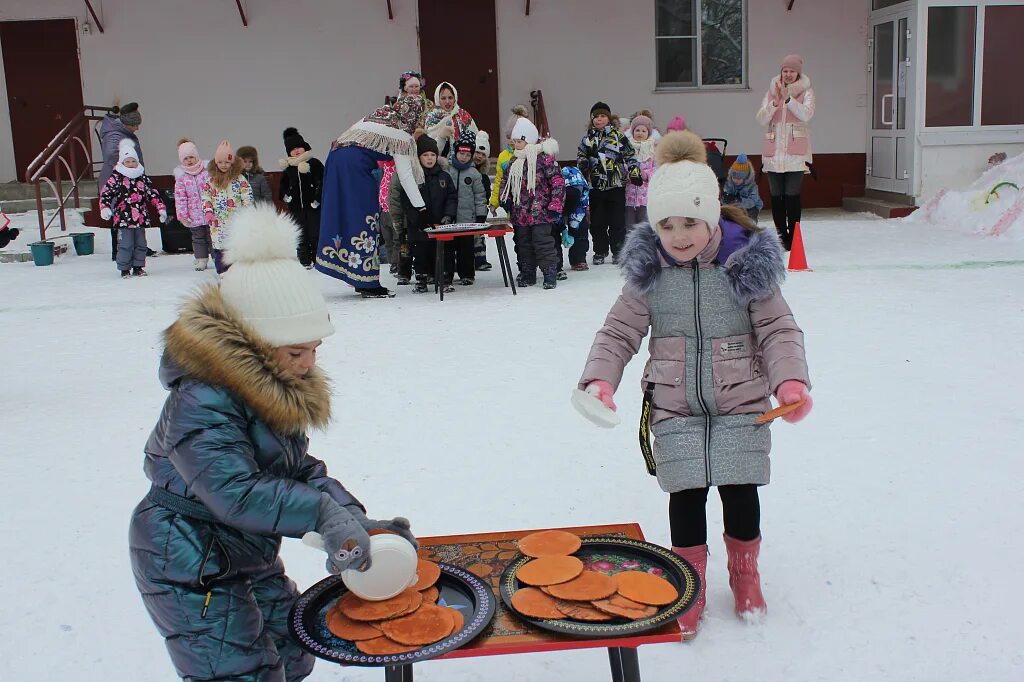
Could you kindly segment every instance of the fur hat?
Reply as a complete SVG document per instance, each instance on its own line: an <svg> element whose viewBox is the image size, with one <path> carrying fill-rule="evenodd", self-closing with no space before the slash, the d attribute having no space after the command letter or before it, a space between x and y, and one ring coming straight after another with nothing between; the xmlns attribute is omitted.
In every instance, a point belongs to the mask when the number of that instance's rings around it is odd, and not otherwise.
<svg viewBox="0 0 1024 682"><path fill-rule="evenodd" d="M222 276L220 287L222 299L229 309L240 317L261 338L276 347L313 342L334 334L335 329L330 320L327 305L313 276L295 258L299 240L298 228L287 215L277 213L271 204L239 209L232 220L232 228L225 239L224 258L232 266Z"/></svg>
<svg viewBox="0 0 1024 682"><path fill-rule="evenodd" d="M283 137L286 154L290 154L293 149L300 147L307 151L311 150L311 147L303 138L296 128L292 127L288 127L283 132Z"/></svg>
<svg viewBox="0 0 1024 682"><path fill-rule="evenodd" d="M227 140L222 140L215 151L214 161L218 163L223 162L233 162L235 158L234 152L230 142Z"/></svg>
<svg viewBox="0 0 1024 682"><path fill-rule="evenodd" d="M118 165L123 164L128 158L132 158L139 162L139 156L133 141L128 138L122 138L119 143L118 150Z"/></svg>
<svg viewBox="0 0 1024 682"><path fill-rule="evenodd" d="M524 117L519 119L515 124L511 132L511 138L513 141L518 140L524 140L529 144L536 144L539 140L540 136L537 128L529 119Z"/></svg>
<svg viewBox="0 0 1024 682"><path fill-rule="evenodd" d="M611 118L611 113L609 105L607 103L599 101L592 106L590 114L591 120L597 116L602 114Z"/></svg>
<svg viewBox="0 0 1024 682"><path fill-rule="evenodd" d="M428 135L422 135L416 140L417 156L427 153L434 153L435 155L439 154L439 149L436 141Z"/></svg>
<svg viewBox="0 0 1024 682"><path fill-rule="evenodd" d="M637 126L643 126L647 128L649 134L653 134L654 130L654 124L651 118L645 115L636 115L630 122L630 128L631 130Z"/></svg>
<svg viewBox="0 0 1024 682"><path fill-rule="evenodd" d="M477 132L475 146L475 152L479 152L483 153L485 157L490 158L491 149L490 146L489 134L485 131L481 130Z"/></svg>
<svg viewBox="0 0 1024 682"><path fill-rule="evenodd" d="M459 95L457 90L454 85L446 81L442 81L437 87L434 92L434 104L439 107L441 106L440 97L442 89L450 89L454 97L456 104L458 103Z"/></svg>
<svg viewBox="0 0 1024 682"><path fill-rule="evenodd" d="M471 154L476 150L476 141L477 135L471 129L463 129L457 141L454 146L454 150L457 154L461 149L465 148L469 150Z"/></svg>
<svg viewBox="0 0 1024 682"><path fill-rule="evenodd" d="M193 141L184 137L183 139L179 141L177 152L178 154L179 162L183 164L186 157L193 156L197 159L200 159L197 147Z"/></svg>
<svg viewBox="0 0 1024 682"><path fill-rule="evenodd" d="M131 102L117 109L120 122L126 126L141 126L142 118L138 103Z"/></svg>
<svg viewBox="0 0 1024 682"><path fill-rule="evenodd" d="M752 169L751 165L746 154L741 153L730 167L728 172L743 175L748 174Z"/></svg>
<svg viewBox="0 0 1024 682"><path fill-rule="evenodd" d="M685 118L677 115L670 121L667 127L667 131L683 131L687 130Z"/></svg>
<svg viewBox="0 0 1024 682"><path fill-rule="evenodd" d="M713 227L718 224L721 212L718 179L706 162L706 151L703 141L691 132L670 132L662 137L657 147L656 158L658 167L650 181L647 204L649 221L654 226L666 218L674 216L701 219Z"/></svg>
<svg viewBox="0 0 1024 682"><path fill-rule="evenodd" d="M785 68L789 68L794 70L801 74L803 73L803 58L797 54L790 54L783 59L780 67L780 71Z"/></svg>
<svg viewBox="0 0 1024 682"><path fill-rule="evenodd" d="M506 121L503 131L505 139L510 139L512 134L513 127L520 118L528 118L528 109L523 105L520 104L513 107L511 116Z"/></svg>

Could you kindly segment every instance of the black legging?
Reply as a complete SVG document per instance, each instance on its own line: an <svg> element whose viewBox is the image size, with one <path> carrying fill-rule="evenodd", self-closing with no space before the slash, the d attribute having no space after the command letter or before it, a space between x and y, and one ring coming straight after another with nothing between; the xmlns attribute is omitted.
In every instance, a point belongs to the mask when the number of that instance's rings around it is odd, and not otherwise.
<svg viewBox="0 0 1024 682"><path fill-rule="evenodd" d="M707 544L706 504L709 488L697 488L671 493L669 503L669 514L672 543L677 547L691 547ZM752 484L717 486L722 503L725 534L738 540L745 541L756 539L760 534L760 510L757 486Z"/></svg>
<svg viewBox="0 0 1024 682"><path fill-rule="evenodd" d="M802 206L800 194L804 175L802 171L781 173L767 172L770 188L773 219L781 240L788 251L791 247L796 223L800 221Z"/></svg>

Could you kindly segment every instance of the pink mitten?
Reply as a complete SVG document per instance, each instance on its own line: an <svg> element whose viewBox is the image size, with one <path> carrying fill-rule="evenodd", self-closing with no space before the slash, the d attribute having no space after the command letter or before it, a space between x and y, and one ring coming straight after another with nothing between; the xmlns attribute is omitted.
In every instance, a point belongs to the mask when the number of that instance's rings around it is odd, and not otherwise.
<svg viewBox="0 0 1024 682"><path fill-rule="evenodd" d="M786 415L781 418L788 423L797 423L806 417L810 412L813 405L813 401L808 392L806 385L799 381L795 380L787 380L782 383L776 392L776 398L781 406L788 405L803 400L807 401L801 407Z"/></svg>
<svg viewBox="0 0 1024 682"><path fill-rule="evenodd" d="M596 380L588 384L586 392L598 398L605 406L614 411L617 409L613 400L614 390L610 384L606 381L600 380Z"/></svg>

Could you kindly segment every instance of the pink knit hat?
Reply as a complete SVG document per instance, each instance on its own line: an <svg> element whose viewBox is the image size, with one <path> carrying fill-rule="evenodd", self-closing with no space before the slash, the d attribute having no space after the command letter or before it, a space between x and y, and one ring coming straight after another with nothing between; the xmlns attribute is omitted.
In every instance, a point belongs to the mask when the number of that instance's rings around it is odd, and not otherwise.
<svg viewBox="0 0 1024 682"><path fill-rule="evenodd" d="M654 131L654 124L651 118L644 115L639 115L630 120L630 129L634 128L637 126L645 126L650 134Z"/></svg>
<svg viewBox="0 0 1024 682"><path fill-rule="evenodd" d="M235 154L230 142L227 140L222 140L218 146L214 158L216 163L225 162L233 162L235 158Z"/></svg>
<svg viewBox="0 0 1024 682"><path fill-rule="evenodd" d="M186 157L193 156L199 160L199 153L195 143L190 140L187 140L178 145L178 154L179 162L183 164Z"/></svg>
<svg viewBox="0 0 1024 682"><path fill-rule="evenodd" d="M787 68L793 69L802 75L803 67L803 58L797 54L790 54L783 59L780 70Z"/></svg>
<svg viewBox="0 0 1024 682"><path fill-rule="evenodd" d="M676 115L670 122L667 127L667 131L686 131L686 123L685 119L681 116Z"/></svg>

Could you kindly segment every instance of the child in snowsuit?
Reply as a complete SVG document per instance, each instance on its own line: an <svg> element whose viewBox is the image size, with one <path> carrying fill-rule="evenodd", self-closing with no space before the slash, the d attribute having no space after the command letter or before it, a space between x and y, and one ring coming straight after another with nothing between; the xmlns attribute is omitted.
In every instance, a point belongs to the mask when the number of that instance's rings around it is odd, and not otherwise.
<svg viewBox="0 0 1024 682"><path fill-rule="evenodd" d="M542 272L544 290L556 288L558 265L553 226L561 218L565 196L565 185L556 159L558 144L552 137L540 142L539 133L535 125L526 118L520 118L513 129L511 138L515 149L514 158L504 172L500 194L502 203L509 215L515 232L519 265L518 286L531 286L537 283L537 268Z"/></svg>
<svg viewBox="0 0 1024 682"><path fill-rule="evenodd" d="M454 146L455 155L447 171L456 187L458 199L456 218L456 223L481 223L486 221L487 213L487 197L481 175L473 163L473 156L476 146L476 134L470 130L465 130ZM475 283L475 237L458 237L451 242L446 242L445 271L449 276L453 269L457 272L460 279L460 285L467 286Z"/></svg>
<svg viewBox="0 0 1024 682"><path fill-rule="evenodd" d="M404 231L399 240L408 244L408 255L403 255L399 269L399 277L408 282L415 268L417 282L413 293L425 293L436 274L435 270L437 242L429 238L424 230L429 227L454 223L458 207L458 192L452 179L441 167L438 161L438 146L430 136L422 135L417 139L417 150L425 181L418 187L426 207L415 209L400 182L392 187L392 191L400 196L399 202L390 204L396 229L401 225ZM446 294L455 291L450 280L441 283Z"/></svg>
<svg viewBox="0 0 1024 682"><path fill-rule="evenodd" d="M609 106L603 102L598 102L591 108L591 118L587 133L580 142L577 155L577 165L590 185L591 230L594 244L594 265L603 264L610 250L614 261L618 256L625 238L625 217L626 202L625 185L643 186L643 180L633 147L626 135L613 125Z"/></svg>
<svg viewBox="0 0 1024 682"><path fill-rule="evenodd" d="M764 204L759 194L755 172L746 155L740 154L730 168L723 189L723 203L727 205L736 205L746 211L751 220L756 223L759 213Z"/></svg>
<svg viewBox="0 0 1024 682"><path fill-rule="evenodd" d="M206 221L210 228L214 265L218 274L223 274L230 265L223 259L223 247L231 227L230 220L235 212L240 208L253 205L253 197L251 187L241 173L242 166L241 161L235 154L228 140L223 140L217 148L214 159L208 166L209 182L203 185L201 194Z"/></svg>
<svg viewBox="0 0 1024 682"><path fill-rule="evenodd" d="M242 173L251 186L254 202L274 204L273 193L267 180L259 161L258 152L255 147L246 145L239 148L237 153L242 162Z"/></svg>
<svg viewBox="0 0 1024 682"><path fill-rule="evenodd" d="M643 372L644 412L651 416L641 424L641 446L649 470L669 497L669 519L674 551L696 568L702 586L697 603L678 620L685 639L696 636L705 603L707 540L705 504L710 486L718 486L723 508L729 575L737 616L765 613L757 562L760 545L760 511L757 486L769 483L770 426L755 424L756 417L771 408L769 396L774 394L781 405L805 402L782 419L794 424L812 410L803 335L779 289L785 273L782 247L773 231L760 231L738 207L719 207L717 178L707 164L703 141L688 131L665 134L658 145L658 168L651 180L648 203L650 224L638 226L629 236L620 262L627 281L594 342L578 387L589 389L610 409L624 369L648 333L651 359ZM650 431L656 436L652 451L649 444Z"/></svg>
<svg viewBox="0 0 1024 682"><path fill-rule="evenodd" d="M574 271L585 271L589 269L586 258L589 247L589 222L587 216L590 188L579 169L573 166L564 166L561 171L565 184L565 198L561 221L558 225L561 229L560 240L562 245L568 247L569 264ZM560 247L558 257L562 262L562 252Z"/></svg>
<svg viewBox="0 0 1024 682"><path fill-rule="evenodd" d="M498 155L495 176L493 180L490 196L489 207L493 216L501 204L499 194L505 169L513 159L514 150L511 138L513 128L519 120L528 116L528 111L524 105L516 105L512 110L511 114L506 121L504 130L505 146Z"/></svg>
<svg viewBox="0 0 1024 682"><path fill-rule="evenodd" d="M477 131L476 144L473 156L474 165L481 175L486 197L490 198L492 189L491 179L489 175L490 155L490 149L489 134L485 131ZM487 260L486 236L481 235L476 237L474 250L475 258L475 270L480 271L490 271L493 267Z"/></svg>
<svg viewBox="0 0 1024 682"><path fill-rule="evenodd" d="M283 130L284 144L288 157L279 161L283 171L280 182L279 193L281 201L287 204L292 217L301 228L302 236L297 254L300 261L304 266L311 268L314 260L319 240L321 216L320 208L322 196L324 169L323 163L314 157L310 146L294 127Z"/></svg>
<svg viewBox="0 0 1024 682"><path fill-rule="evenodd" d="M642 181L640 185L631 182L626 188L626 213L625 222L627 233L637 224L647 221L646 205L649 181L655 170L655 153L656 141L653 136L654 130L654 122L644 114L637 114L631 121L629 135L634 147Z"/></svg>
<svg viewBox="0 0 1024 682"><path fill-rule="evenodd" d="M225 256L233 265L218 284L207 285L185 302L176 321L165 331L159 378L169 394L145 449L144 471L152 487L133 512L129 531L130 555L134 576L145 606L162 636L177 674L188 680L301 680L310 674L315 658L301 649L288 632L288 614L299 594L279 555L283 537L300 538L310 530L320 533L326 546L328 572L368 568L369 533L381 528L416 542L406 519L374 520L367 518L365 507L308 452L308 430L327 428L332 410L329 379L315 365L315 350L334 331L326 304L315 283L296 261L297 227L269 205L239 211L234 228L224 244Z"/></svg>
<svg viewBox="0 0 1024 682"><path fill-rule="evenodd" d="M124 138L119 144L118 162L102 189L100 196L100 213L103 220L112 220L112 228L120 230L116 262L122 278L133 276L146 276L145 264L147 246L146 230L151 224L146 204L150 203L159 213L160 222L165 223L167 219L166 208L145 172L144 167L139 163L138 154L132 141Z"/></svg>
<svg viewBox="0 0 1024 682"><path fill-rule="evenodd" d="M211 242L210 229L206 222L206 216L203 208L202 187L209 183L209 174L206 166L200 158L196 145L190 139L184 138L178 142L178 155L180 163L174 170L175 183L174 198L177 219L190 230L194 259L194 270L203 271L207 269L211 250Z"/></svg>

